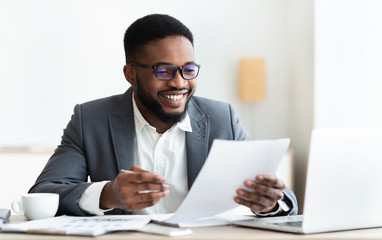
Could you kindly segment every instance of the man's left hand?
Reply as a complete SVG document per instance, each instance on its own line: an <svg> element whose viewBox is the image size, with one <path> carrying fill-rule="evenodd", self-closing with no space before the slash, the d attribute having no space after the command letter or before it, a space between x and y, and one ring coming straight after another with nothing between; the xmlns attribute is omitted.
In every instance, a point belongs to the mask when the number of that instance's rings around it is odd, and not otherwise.
<svg viewBox="0 0 382 240"><path fill-rule="evenodd" d="M239 195L234 198L235 202L248 207L255 213L266 213L276 211L278 206L277 201L283 198L283 192L285 188L285 183L281 180L276 177L267 175L260 174L256 176L255 180L250 180L248 179L244 181L244 186L253 191L251 191L241 188L237 189L236 192Z"/></svg>

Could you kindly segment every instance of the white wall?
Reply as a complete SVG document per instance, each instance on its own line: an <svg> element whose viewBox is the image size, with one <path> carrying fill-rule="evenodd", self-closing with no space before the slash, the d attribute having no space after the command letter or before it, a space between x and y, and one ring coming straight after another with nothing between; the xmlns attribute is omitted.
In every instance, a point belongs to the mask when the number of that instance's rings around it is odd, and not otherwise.
<svg viewBox="0 0 382 240"><path fill-rule="evenodd" d="M239 104L239 112L245 125L255 139L290 137L294 155L294 190L298 199L300 211L302 210L304 197L306 170L309 151L310 134L313 127L313 38L314 31L313 24L313 0L291 0L269 4L273 1L268 1L265 24L267 28L260 35L262 39L259 46L253 46L248 51L255 55L265 56L266 62L266 101L253 104Z"/></svg>
<svg viewBox="0 0 382 240"><path fill-rule="evenodd" d="M36 1L18 0L0 1L0 27L2 34L0 41L0 95L1 99L0 118L0 146L21 145L35 143L56 145L76 103L123 92L128 86L122 75L124 59L122 40L126 27L139 17L155 12L168 13L182 20L194 33L197 59L202 65L197 94L233 103L238 109L239 114L244 115L247 109L256 108L256 117L251 114L243 119L254 138L271 138L288 136L289 87L288 78L290 57L286 40L288 28L288 11L292 1L277 0L237 1L195 1L186 7L177 1L142 1L133 3L129 1L58 1L40 0ZM267 66L267 100L256 105L240 104L237 94L238 63L240 58L250 56L265 57Z"/></svg>
<svg viewBox="0 0 382 240"><path fill-rule="evenodd" d="M294 0L290 3L288 19L288 24L289 28L287 41L288 49L287 55L288 71L288 98L290 103L288 110L289 123L288 128L291 139L291 146L294 150L295 156L295 166L294 170L295 174L295 192L298 200L300 212L302 213L305 187L306 171L309 152L310 136L313 125L313 66L314 54L313 50L314 46L313 40L314 36L313 20L314 6L313 0L306 0L302 1L298 0Z"/></svg>
<svg viewBox="0 0 382 240"><path fill-rule="evenodd" d="M6 208L11 209L11 203L15 200L19 200L21 195L26 194L36 180L50 155L53 153L51 152L27 153L9 153L11 152L6 153L0 152L0 183L1 181L0 188L1 195L0 200L0 208Z"/></svg>
<svg viewBox="0 0 382 240"><path fill-rule="evenodd" d="M315 2L315 78L314 123L315 127L338 128L382 128L382 96L381 92L382 86L382 14L382 1L376 0L321 0Z"/></svg>

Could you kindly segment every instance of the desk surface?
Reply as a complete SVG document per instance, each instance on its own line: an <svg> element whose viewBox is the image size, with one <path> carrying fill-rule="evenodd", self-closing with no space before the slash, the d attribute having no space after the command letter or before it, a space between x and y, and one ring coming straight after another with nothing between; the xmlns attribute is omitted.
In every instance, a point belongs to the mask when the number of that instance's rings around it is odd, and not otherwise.
<svg viewBox="0 0 382 240"><path fill-rule="evenodd" d="M174 238L144 233L134 232L118 232L106 234L99 237L64 236L43 235L33 234L11 233L0 233L0 240L5 239L27 240L36 239L42 240L47 239L63 239L84 240L91 239L96 240L100 239L121 240L125 240L134 239L138 240L155 239L189 239L210 240L214 239L218 240L249 239L283 240L306 239L322 240L335 239L382 239L382 228L367 229L361 230L347 231L327 233L304 235L263 230L233 226L219 226L215 227L211 227L193 228L194 233L191 235L180 237L174 237ZM20 216L11 216L11 222L16 222L25 221L25 218Z"/></svg>

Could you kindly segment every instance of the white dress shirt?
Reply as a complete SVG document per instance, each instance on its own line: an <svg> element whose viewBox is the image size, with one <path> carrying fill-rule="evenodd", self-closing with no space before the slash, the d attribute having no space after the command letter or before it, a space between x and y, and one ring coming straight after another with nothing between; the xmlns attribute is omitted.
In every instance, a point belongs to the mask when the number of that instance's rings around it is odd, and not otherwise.
<svg viewBox="0 0 382 240"><path fill-rule="evenodd" d="M133 95L133 105L135 128L136 135L135 144L135 164L141 168L156 174L163 175L170 186L170 195L162 199L155 205L135 212L137 214L154 214L173 213L179 206L185 197L188 191L186 146L185 131L192 132L192 130L189 117L187 113L184 119L170 128L165 133L161 134L157 133L155 128L151 126L144 118L137 107ZM82 195L79 204L81 209L91 214L102 215L107 211L99 208L99 202L101 193L104 186L108 181L94 183L87 188Z"/></svg>
<svg viewBox="0 0 382 240"><path fill-rule="evenodd" d="M155 205L135 212L137 214L156 214L173 213L178 208L188 192L187 169L186 144L185 135L186 131L191 132L192 130L188 114L185 116L184 120L176 124L162 134L157 133L155 128L149 125L149 123L145 120L136 106L135 102L133 102L134 109L136 137L135 164L141 168L155 174L163 175L170 186L170 195L162 199Z"/></svg>

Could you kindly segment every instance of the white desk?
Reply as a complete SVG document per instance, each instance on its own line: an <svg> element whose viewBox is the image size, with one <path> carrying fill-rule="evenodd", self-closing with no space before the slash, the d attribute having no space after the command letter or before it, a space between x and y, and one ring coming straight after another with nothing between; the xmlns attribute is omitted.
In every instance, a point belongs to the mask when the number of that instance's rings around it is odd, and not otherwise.
<svg viewBox="0 0 382 240"><path fill-rule="evenodd" d="M251 239L256 240L264 239L271 240L290 240L299 239L322 240L334 239L335 240L362 239L382 239L382 228L378 228L361 230L347 231L328 233L305 235L301 235L289 233L285 233L263 230L233 226L221 226L217 227L213 227L193 228L194 234L186 236L174 238L144 233L134 232L119 232L106 234L99 237L61 236L13 233L0 233L0 240L6 239L27 240L37 239L42 240L48 239L57 240L62 239L85 240L90 239L95 240L99 239L112 240L126 240L133 239L137 240L156 239L187 239L210 240L236 240L240 239L247 240ZM25 221L25 218L21 216L11 216L11 222L16 222Z"/></svg>

